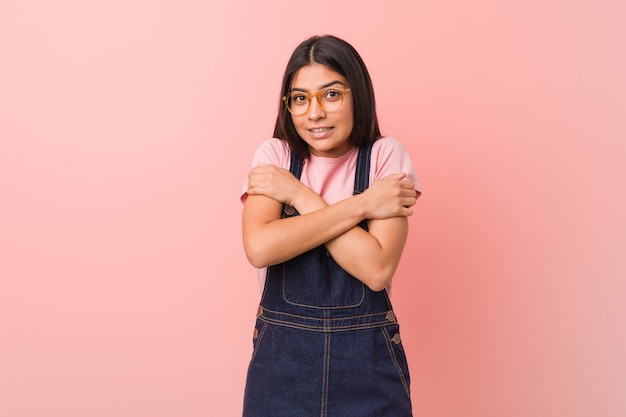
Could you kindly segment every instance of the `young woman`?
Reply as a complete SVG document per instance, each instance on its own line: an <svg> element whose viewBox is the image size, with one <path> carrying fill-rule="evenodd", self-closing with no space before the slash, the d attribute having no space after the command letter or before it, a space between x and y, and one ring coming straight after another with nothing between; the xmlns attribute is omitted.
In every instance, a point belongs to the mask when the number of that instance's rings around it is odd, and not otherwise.
<svg viewBox="0 0 626 417"><path fill-rule="evenodd" d="M254 349L248 373L244 401L244 417L386 417L412 416L408 368L399 333L399 328L388 294L407 237L409 216L420 192L412 163L403 146L396 139L381 136L377 120L372 83L362 59L351 45L333 36L309 38L296 48L287 66L282 83L281 100L273 138L263 142L256 151L243 196L243 239L245 252L252 265L260 269L263 292L253 337Z"/></svg>

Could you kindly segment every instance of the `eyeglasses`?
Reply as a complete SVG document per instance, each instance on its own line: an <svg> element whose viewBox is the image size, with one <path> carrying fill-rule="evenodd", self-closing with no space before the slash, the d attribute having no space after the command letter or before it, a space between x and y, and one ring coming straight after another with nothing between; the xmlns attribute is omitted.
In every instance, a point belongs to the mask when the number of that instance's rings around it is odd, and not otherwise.
<svg viewBox="0 0 626 417"><path fill-rule="evenodd" d="M339 110L343 102L344 95L352 89L349 88L345 89L327 88L314 92L293 91L282 98L288 110L292 115L297 116L303 115L308 112L313 97L316 97L318 103L323 110L327 112L331 112Z"/></svg>

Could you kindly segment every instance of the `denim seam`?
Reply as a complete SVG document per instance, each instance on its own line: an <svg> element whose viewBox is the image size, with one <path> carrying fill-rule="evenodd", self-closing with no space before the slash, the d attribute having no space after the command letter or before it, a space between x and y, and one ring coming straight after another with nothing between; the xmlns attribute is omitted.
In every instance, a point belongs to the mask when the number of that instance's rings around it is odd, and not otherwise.
<svg viewBox="0 0 626 417"><path fill-rule="evenodd" d="M384 312L376 313L361 314L350 316L331 318L319 318L308 316L304 316L291 313L278 311L269 309L262 306L263 310L274 314L287 316L301 319L323 321L323 320L330 321L335 321L355 319L363 318L367 317L371 317L379 315L383 317L386 317L392 309L386 310Z"/></svg>
<svg viewBox="0 0 626 417"><path fill-rule="evenodd" d="M385 328L381 328L381 332L382 332L385 338L388 351L393 362L406 392L410 399L410 390L405 377L404 372L398 362L393 347L390 343L393 343L390 338L388 333Z"/></svg>
<svg viewBox="0 0 626 417"><path fill-rule="evenodd" d="M268 326L267 322L263 321L263 326L261 330L258 335L258 336L252 355L251 362L253 362L258 351L261 345L263 338L263 337Z"/></svg>
<svg viewBox="0 0 626 417"><path fill-rule="evenodd" d="M261 331L259 334L253 349L251 359L248 365L248 373L249 373L256 356L257 353L261 345L262 339L263 341L263 336L268 326L268 323L264 322Z"/></svg>
<svg viewBox="0 0 626 417"><path fill-rule="evenodd" d="M326 333L325 339L324 358L323 386L322 397L321 413L321 417L326 417L327 413L328 399L329 384L330 374L329 376L330 368L330 334ZM323 322L326 323L326 321Z"/></svg>
<svg viewBox="0 0 626 417"><path fill-rule="evenodd" d="M362 330L376 328L381 328L394 324L387 321L369 323L361 325L341 326L335 326L331 327L327 326L310 326L284 321L277 320L264 317L260 317L261 320L267 323L283 327L306 330L316 332L329 333L333 333Z"/></svg>
<svg viewBox="0 0 626 417"><path fill-rule="evenodd" d="M260 317L261 320L271 325L309 331L319 333L338 333L371 329L384 328L394 325L394 323L384 322L379 322L371 323L355 326L342 326L344 327L335 326L331 327L327 326L308 326L290 322L272 320L265 317Z"/></svg>

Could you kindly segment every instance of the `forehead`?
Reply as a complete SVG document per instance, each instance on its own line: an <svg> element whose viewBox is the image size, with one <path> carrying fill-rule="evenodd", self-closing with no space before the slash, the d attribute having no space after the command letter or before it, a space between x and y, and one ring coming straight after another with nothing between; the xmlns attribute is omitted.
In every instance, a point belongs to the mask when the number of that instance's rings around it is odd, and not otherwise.
<svg viewBox="0 0 626 417"><path fill-rule="evenodd" d="M298 88L308 90L315 90L334 81L338 81L348 87L347 79L337 72L322 64L313 64L311 65L303 66L296 72L293 78L291 88Z"/></svg>

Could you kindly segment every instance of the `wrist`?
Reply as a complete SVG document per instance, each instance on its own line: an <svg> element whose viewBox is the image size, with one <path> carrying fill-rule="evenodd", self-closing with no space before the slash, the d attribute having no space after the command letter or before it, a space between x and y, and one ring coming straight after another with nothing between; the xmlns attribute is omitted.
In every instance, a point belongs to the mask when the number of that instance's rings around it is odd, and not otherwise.
<svg viewBox="0 0 626 417"><path fill-rule="evenodd" d="M353 196L352 198L355 203L355 208L354 212L358 216L359 222L363 220L369 219L368 209L367 207L368 199L366 194L362 193Z"/></svg>
<svg viewBox="0 0 626 417"><path fill-rule="evenodd" d="M324 200L317 194L307 187L303 185L303 186L299 188L297 192L292 199L293 207L297 209L301 214L303 214L318 210L327 206Z"/></svg>

